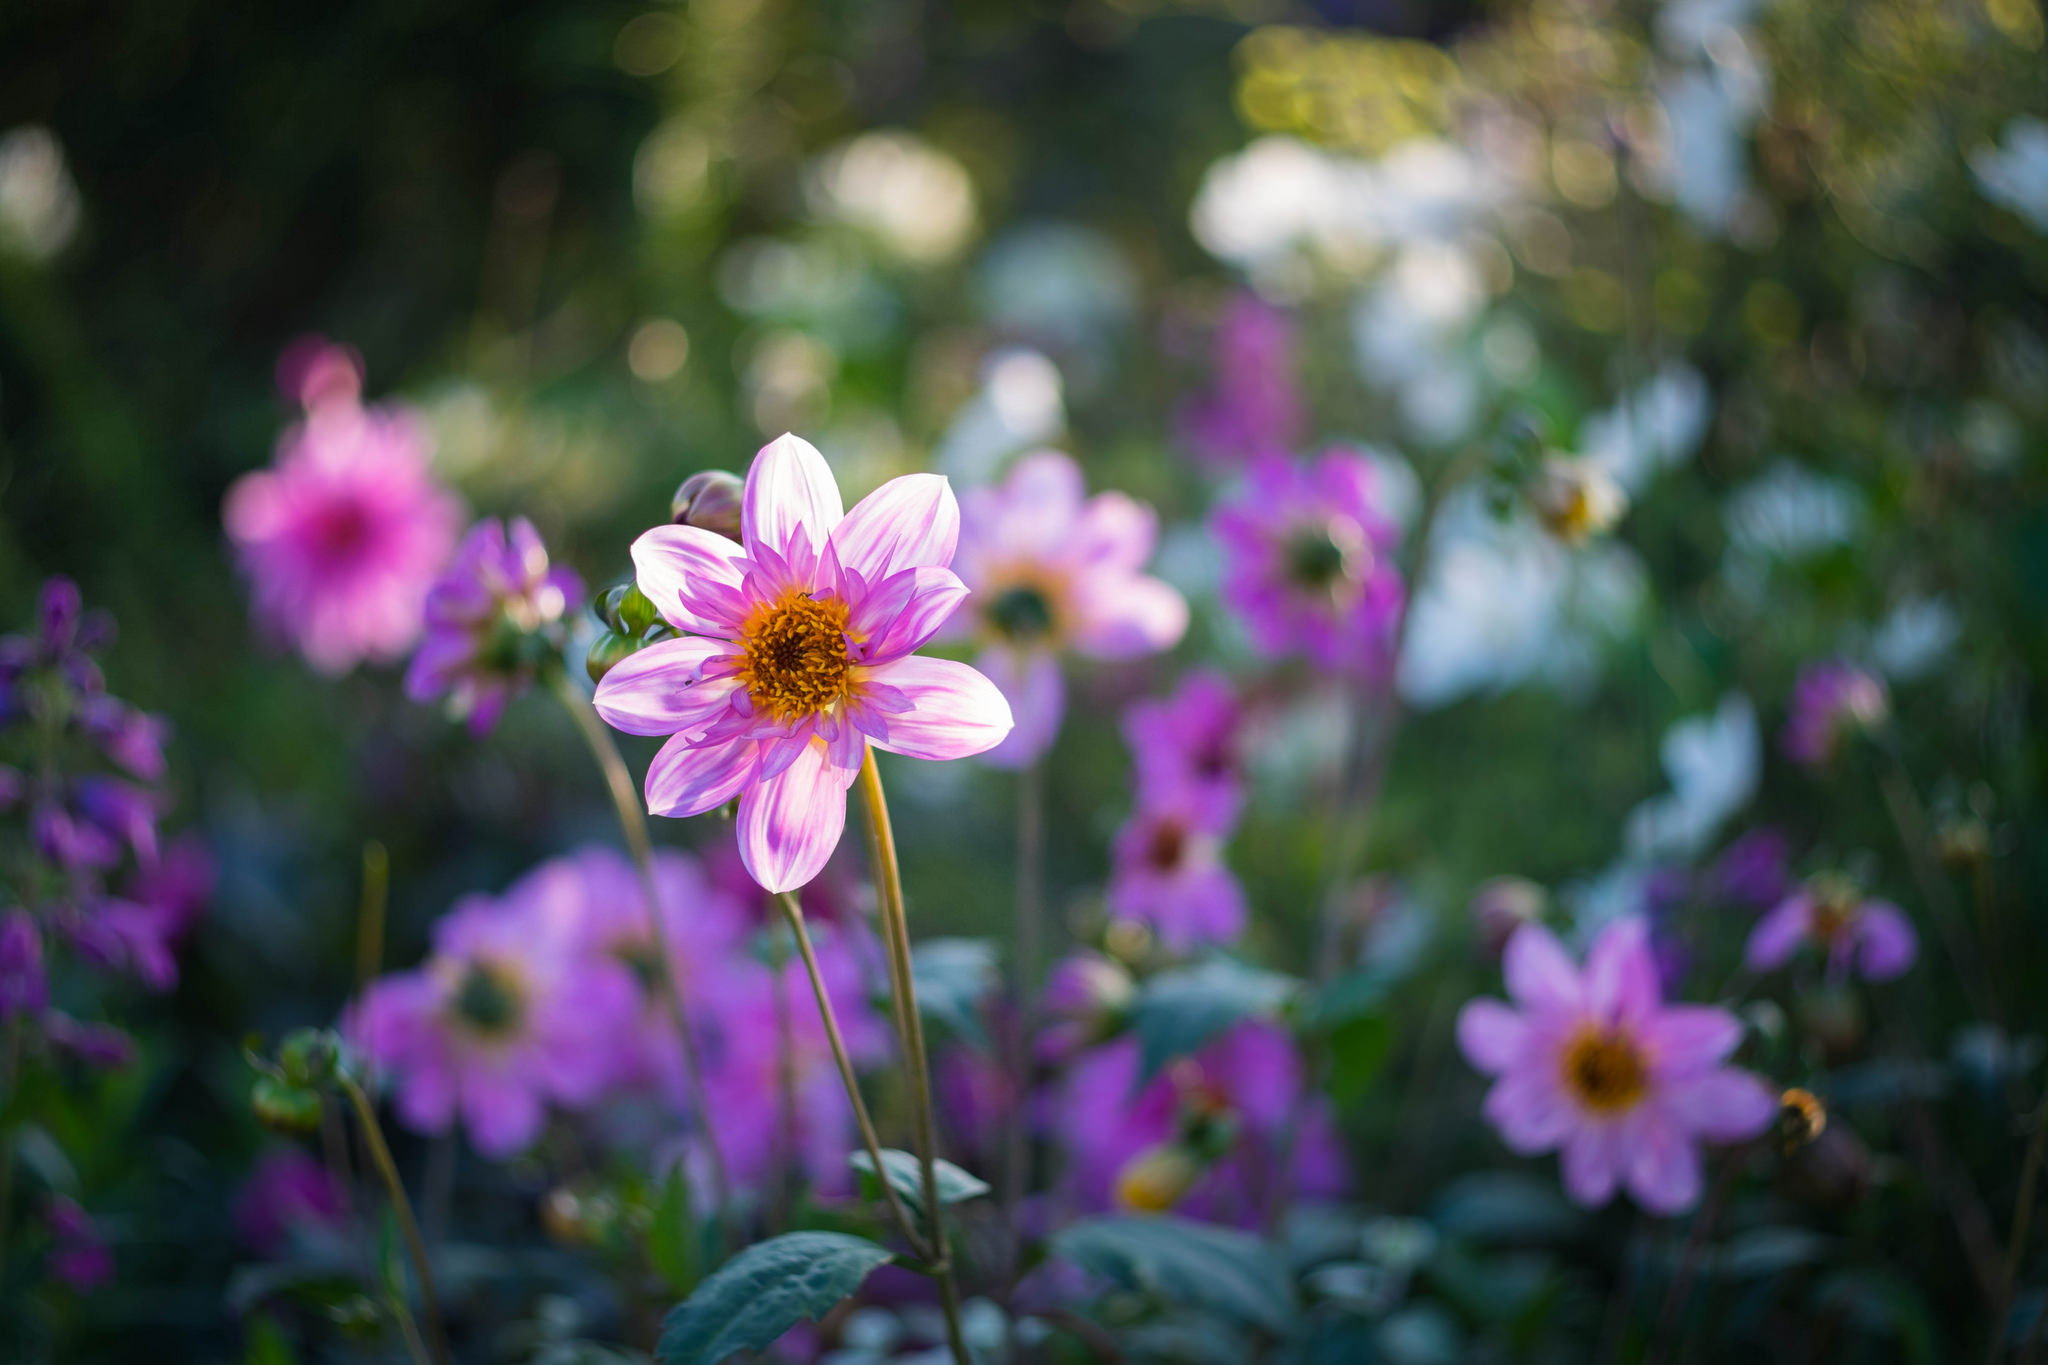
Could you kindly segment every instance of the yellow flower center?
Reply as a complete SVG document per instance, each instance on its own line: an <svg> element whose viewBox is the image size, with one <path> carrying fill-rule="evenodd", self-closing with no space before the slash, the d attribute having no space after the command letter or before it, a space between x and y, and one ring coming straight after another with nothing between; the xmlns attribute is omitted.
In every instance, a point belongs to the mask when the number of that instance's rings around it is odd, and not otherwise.
<svg viewBox="0 0 2048 1365"><path fill-rule="evenodd" d="M847 604L836 598L815 599L793 590L777 602L759 610L744 629L739 676L758 710L778 720L797 720L833 706L847 694L851 669L845 637L849 616Z"/></svg>
<svg viewBox="0 0 2048 1365"><path fill-rule="evenodd" d="M1563 1068L1565 1084L1584 1107L1602 1114L1618 1113L1633 1107L1647 1091L1647 1068L1642 1054L1632 1040L1619 1033L1590 1026L1578 1033L1564 1049Z"/></svg>

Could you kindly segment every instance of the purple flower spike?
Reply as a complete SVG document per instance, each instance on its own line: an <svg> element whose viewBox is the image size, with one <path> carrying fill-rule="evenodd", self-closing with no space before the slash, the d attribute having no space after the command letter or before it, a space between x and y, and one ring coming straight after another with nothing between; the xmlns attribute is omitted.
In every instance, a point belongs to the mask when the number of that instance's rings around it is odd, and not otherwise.
<svg viewBox="0 0 2048 1365"><path fill-rule="evenodd" d="M1561 1149L1564 1187L1573 1200L1590 1208L1606 1204L1621 1187L1649 1212L1673 1215L1698 1202L1701 1183L1700 1141L1733 1142L1755 1137L1771 1123L1778 1109L1776 1095L1754 1074L1724 1064L1743 1037L1739 1019L1722 1009L1663 1003L1646 923L1633 916L1611 924L1594 943L1582 971L1548 930L1533 923L1518 930L1506 949L1504 971L1512 1005L1491 998L1468 1001L1458 1018L1458 1041L1469 1063L1496 1080L1485 1101L1485 1114L1512 1150L1527 1155Z"/></svg>
<svg viewBox="0 0 2048 1365"><path fill-rule="evenodd" d="M0 1018L39 1014L48 1004L48 991L40 932L33 917L26 910L14 909L0 916Z"/></svg>
<svg viewBox="0 0 2048 1365"><path fill-rule="evenodd" d="M46 1208L45 1219L53 1241L49 1267L55 1277L77 1293L88 1293L111 1281L115 1272L112 1256L91 1218L74 1201L54 1195Z"/></svg>
<svg viewBox="0 0 2048 1365"><path fill-rule="evenodd" d="M1201 459L1212 466L1235 466L1255 456L1285 452L1296 447L1308 425L1296 375L1294 326L1288 315L1252 294L1241 294L1230 304L1216 332L1213 385L1207 393L1189 405L1182 418L1183 436Z"/></svg>

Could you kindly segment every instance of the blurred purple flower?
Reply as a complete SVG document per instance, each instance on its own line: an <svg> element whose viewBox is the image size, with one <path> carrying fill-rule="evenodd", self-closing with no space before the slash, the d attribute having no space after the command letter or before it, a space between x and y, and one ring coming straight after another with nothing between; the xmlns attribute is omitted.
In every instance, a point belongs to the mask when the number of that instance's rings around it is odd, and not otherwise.
<svg viewBox="0 0 2048 1365"><path fill-rule="evenodd" d="M1264 1020L1247 1020L1139 1086L1140 1051L1135 1038L1120 1038L1081 1056L1055 1085L1046 1108L1052 1134L1066 1152L1061 1193L1084 1209L1110 1209L1131 1166L1163 1148L1185 1147L1198 1159L1172 1206L1185 1217L1253 1225L1274 1202L1285 1197L1321 1198L1339 1196L1348 1184L1344 1160L1326 1098L1304 1090L1302 1062L1287 1031Z"/></svg>
<svg viewBox="0 0 2048 1365"><path fill-rule="evenodd" d="M1603 1205L1623 1186L1643 1208L1666 1215L1696 1203L1702 1180L1697 1143L1742 1141L1764 1131L1778 1110L1776 1096L1757 1076L1723 1064L1741 1041L1742 1027L1735 1015L1712 1007L1663 1004L1645 921L1636 916L1614 922L1596 938L1582 972L1547 928L1528 924L1509 942L1504 963L1507 988L1517 1007L1483 997L1466 1003L1457 1022L1460 1046L1472 1066L1495 1078L1484 1111L1509 1147L1525 1156L1562 1148L1563 1186L1574 1201L1591 1208Z"/></svg>
<svg viewBox="0 0 2048 1365"><path fill-rule="evenodd" d="M311 1231L336 1231L345 1224L348 1192L327 1167L296 1147L277 1147L266 1152L258 1161L235 1202L234 1224L243 1241L260 1256L274 1258L286 1253L295 1237Z"/></svg>
<svg viewBox="0 0 2048 1365"><path fill-rule="evenodd" d="M44 966L41 936L34 918L25 910L17 908L0 915L0 1018L38 1015L48 1004L48 984Z"/></svg>
<svg viewBox="0 0 2048 1365"><path fill-rule="evenodd" d="M113 1258L93 1221L77 1203L63 1196L51 1196L44 1216L52 1239L48 1268L56 1278L78 1293L88 1293L111 1281L114 1275Z"/></svg>
<svg viewBox="0 0 2048 1365"><path fill-rule="evenodd" d="M1045 752L1056 738L1066 706L1059 657L1064 651L1099 660L1127 660L1173 648L1185 632L1189 615L1184 598L1168 584L1142 572L1157 540L1157 518L1149 507L1113 490L1086 497L1082 470L1068 455L1044 450L1019 459L1000 486L971 490L961 500L962 527L957 568L972 595L953 623L958 633L975 633L985 646L975 665L995 682L1009 701L1016 725L1005 741L982 756L997 766L1023 769Z"/></svg>
<svg viewBox="0 0 2048 1365"><path fill-rule="evenodd" d="M82 701L78 709L78 720L85 733L96 741L107 758L136 777L149 782L162 781L166 771L164 746L169 734L169 724L162 718L145 713L108 696L95 696Z"/></svg>
<svg viewBox="0 0 2048 1365"><path fill-rule="evenodd" d="M229 489L224 507L225 526L251 589L257 616L267 630L293 642L316 671L343 674L365 659L389 660L401 657L419 635L427 591L449 554L460 526L460 505L431 477L426 436L414 414L402 409L359 406L352 388L329 381L298 394L307 405L304 417L281 437L272 467L244 475Z"/></svg>
<svg viewBox="0 0 2048 1365"><path fill-rule="evenodd" d="M1039 1060L1055 1064L1107 1038L1120 1026L1137 992L1129 971L1112 958L1090 951L1075 952L1055 964L1048 975L1042 998L1041 1017L1043 1021L1034 1049Z"/></svg>
<svg viewBox="0 0 2048 1365"><path fill-rule="evenodd" d="M1745 948L1745 963L1754 971L1770 971L1784 965L1802 946L1811 945L1825 953L1830 975L1839 978L1854 972L1871 981L1893 980L1909 969L1917 957L1918 939L1911 922L1897 906L1885 901L1864 898L1854 885L1841 877L1819 876L1785 898L1758 922Z"/></svg>
<svg viewBox="0 0 2048 1365"><path fill-rule="evenodd" d="M56 1050L88 1066L103 1070L124 1069L134 1061L135 1044L125 1031L112 1025L80 1021L58 1011L49 1011L42 1019L45 1039Z"/></svg>
<svg viewBox="0 0 2048 1365"><path fill-rule="evenodd" d="M580 578L566 567L550 568L547 549L529 520L519 516L506 523L492 518L477 522L467 533L425 599L425 631L405 676L405 691L412 700L425 703L445 694L456 717L467 719L472 733L482 735L492 729L510 698L529 681L547 654L559 648L559 625L570 604L583 596Z"/></svg>
<svg viewBox="0 0 2048 1365"><path fill-rule="evenodd" d="M703 813L738 799L738 844L749 872L768 891L796 890L819 874L843 834L846 796L870 747L940 761L985 752L1009 732L1010 708L989 680L962 663L914 655L963 600L967 590L951 570L960 514L945 478L922 474L893 478L846 514L834 476L815 447L787 433L759 451L745 481L741 545L699 526L663 525L646 532L633 544L638 586L671 625L690 634L649 645L614 665L598 686L594 704L609 724L628 733L670 737L649 768L645 787L650 812L677 817Z"/></svg>
<svg viewBox="0 0 2048 1365"><path fill-rule="evenodd" d="M1111 845L1112 869L1105 895L1107 907L1114 916L1148 925L1166 947L1178 951L1203 943L1230 942L1242 932L1248 913L1244 891L1222 855L1231 830L1231 819L1220 820L1212 802L1206 806L1197 788L1183 788L1158 792L1143 801L1116 834Z"/></svg>
<svg viewBox="0 0 2048 1365"><path fill-rule="evenodd" d="M1710 879L1719 894L1729 899L1759 908L1770 908L1783 899L1791 885L1789 842L1783 833L1765 825L1749 830L1728 845L1713 866Z"/></svg>
<svg viewBox="0 0 2048 1365"><path fill-rule="evenodd" d="M1248 292L1233 298L1216 331L1212 387L1182 412L1181 433L1200 459L1213 466L1233 466L1258 455L1283 453L1296 448L1306 429L1304 405L1297 381L1294 324L1286 313Z"/></svg>
<svg viewBox="0 0 2048 1365"><path fill-rule="evenodd" d="M1233 823L1244 792L1240 750L1240 708L1229 684L1219 673L1204 671L1189 675L1169 699L1138 701L1125 712L1123 732L1133 755L1136 785L1141 803L1154 794L1185 792L1192 803L1211 813L1219 824Z"/></svg>
<svg viewBox="0 0 2048 1365"><path fill-rule="evenodd" d="M1881 725L1889 714L1889 696L1884 682L1876 674L1838 658L1806 667L1796 681L1781 741L1787 755L1808 768L1822 768L1834 762L1848 738Z"/></svg>
<svg viewBox="0 0 2048 1365"><path fill-rule="evenodd" d="M584 880L571 860L559 859L538 866L498 897L471 894L434 926L432 956L418 968L373 981L345 1023L351 1038L394 1080L396 1113L407 1126L427 1134L446 1131L460 1118L476 1150L488 1157L508 1157L538 1136L549 1102L576 1109L591 1103L618 1078L624 1064L620 1041L631 1036L638 1011L637 991L630 970L614 959L586 951Z"/></svg>
<svg viewBox="0 0 2048 1365"><path fill-rule="evenodd" d="M1319 668L1350 675L1381 676L1390 665L1405 597L1402 579L1392 559L1401 533L1376 502L1375 473L1366 455L1335 448L1305 463L1269 453L1252 460L1237 491L1213 512L1210 524L1224 557L1223 600L1240 617L1254 646L1269 657L1303 653Z"/></svg>

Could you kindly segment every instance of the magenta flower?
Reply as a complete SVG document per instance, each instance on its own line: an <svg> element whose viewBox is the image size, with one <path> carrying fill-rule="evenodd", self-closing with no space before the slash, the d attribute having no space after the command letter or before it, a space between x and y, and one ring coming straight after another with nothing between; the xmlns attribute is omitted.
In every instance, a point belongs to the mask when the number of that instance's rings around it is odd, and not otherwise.
<svg viewBox="0 0 2048 1365"><path fill-rule="evenodd" d="M1347 1186L1345 1163L1327 1100L1304 1089L1304 1070L1294 1042L1284 1029L1262 1020L1247 1020L1139 1086L1140 1053L1135 1038L1123 1037L1081 1056L1054 1087L1046 1111L1054 1137L1066 1153L1061 1193L1080 1208L1105 1209L1134 1202L1128 1197L1162 1150L1186 1152L1171 1198L1136 1201L1153 1212L1162 1204L1187 1217L1248 1225L1282 1197L1337 1197Z"/></svg>
<svg viewBox="0 0 2048 1365"><path fill-rule="evenodd" d="M1220 674L1206 671L1189 675L1169 699L1140 701L1127 710L1122 729L1132 753L1140 802L1165 793L1185 793L1191 803L1214 814L1219 824L1233 823L1243 795L1243 775L1240 751L1240 708L1228 682Z"/></svg>
<svg viewBox="0 0 2048 1365"><path fill-rule="evenodd" d="M1909 969L1917 957L1918 937L1909 919L1894 903L1863 898L1855 885L1840 877L1822 876L1786 897L1757 923L1745 947L1745 962L1753 971L1771 971L1783 965L1803 946L1812 945L1826 955L1830 975L1840 978L1853 972L1872 982L1895 979Z"/></svg>
<svg viewBox="0 0 2048 1365"><path fill-rule="evenodd" d="M41 935L35 920L27 910L13 909L0 915L0 1020L19 1015L32 1016L39 1014L48 1003L48 982L45 968Z"/></svg>
<svg viewBox="0 0 2048 1365"><path fill-rule="evenodd" d="M115 1268L111 1253L92 1218L76 1202L61 1196L51 1196L45 1211L45 1219L52 1241L48 1264L52 1274L76 1293L89 1293L112 1280Z"/></svg>
<svg viewBox="0 0 2048 1365"><path fill-rule="evenodd" d="M649 645L613 667L596 689L596 708L612 726L629 733L670 737L647 771L646 798L653 814L688 817L738 800L738 843L748 871L769 891L794 890L818 875L844 832L845 797L870 746L918 758L952 760L989 750L1011 729L1010 709L993 683L962 663L914 656L967 595L950 567L959 532L959 511L945 478L921 474L892 479L846 514L832 473L812 445L788 434L760 450L745 482L741 545L699 527L667 525L646 532L632 546L640 590L683 636Z"/></svg>
<svg viewBox="0 0 2048 1365"><path fill-rule="evenodd" d="M1224 860L1224 849L1235 818L1234 807L1220 811L1193 786L1181 786L1143 798L1112 841L1112 871L1105 895L1107 907L1115 917L1148 925L1164 945L1178 952L1199 944L1229 942L1242 932L1248 915L1244 890Z"/></svg>
<svg viewBox="0 0 2048 1365"><path fill-rule="evenodd" d="M1790 849L1785 834L1770 826L1759 826L1744 833L1725 848L1713 866L1712 879L1719 893L1731 899L1760 908L1775 906L1786 894L1790 885Z"/></svg>
<svg viewBox="0 0 2048 1365"><path fill-rule="evenodd" d="M1033 1050L1040 1062L1059 1063L1108 1037L1123 1025L1136 995L1136 985L1129 971L1113 958L1085 950L1061 959L1049 971L1040 1002L1042 1024Z"/></svg>
<svg viewBox="0 0 2048 1365"><path fill-rule="evenodd" d="M338 1233L346 1224L348 1192L327 1166L295 1147L279 1147L266 1152L258 1161L235 1202L234 1223L243 1241L260 1255L272 1258L287 1253L294 1238L309 1233Z"/></svg>
<svg viewBox="0 0 2048 1365"><path fill-rule="evenodd" d="M1604 1205L1623 1185L1641 1206L1662 1215L1681 1211L1697 1201L1702 1177L1697 1143L1742 1141L1764 1131L1777 1111L1776 1095L1750 1072L1723 1064L1741 1041L1742 1025L1730 1012L1706 1006L1663 1005L1646 923L1634 916L1610 924L1594 942L1582 973L1549 930L1531 923L1516 932L1505 952L1504 973L1515 1007L1490 998L1468 1001L1458 1018L1458 1042L1471 1065L1496 1078L1484 1110L1511 1150L1527 1155L1561 1148L1565 1191L1588 1208Z"/></svg>
<svg viewBox="0 0 2048 1365"><path fill-rule="evenodd" d="M1141 572L1157 541L1157 519L1150 508L1114 491L1086 497L1082 473L1070 456L1045 450L1020 458L999 487L973 490L963 498L960 573L973 594L968 604L974 629L986 645L976 664L1007 697L1017 724L1006 741L985 755L989 762L1008 768L1026 767L1052 745L1063 716L1066 696L1058 658L1065 651L1112 662L1154 654L1175 646L1187 628L1186 601L1167 583Z"/></svg>
<svg viewBox="0 0 2048 1365"><path fill-rule="evenodd" d="M1253 459L1237 492L1212 514L1211 526L1224 555L1223 600L1241 619L1254 646L1269 657L1302 653L1321 669L1376 677L1389 667L1404 603L1404 584L1392 558L1401 536L1397 525L1379 509L1372 465L1363 454L1335 448L1306 463L1266 454Z"/></svg>
<svg viewBox="0 0 2048 1365"><path fill-rule="evenodd" d="M483 735L493 728L508 701L530 680L543 660L560 650L561 618L583 591L579 577L566 567L550 568L547 550L530 521L520 516L507 523L487 518L471 528L425 599L425 632L406 674L405 691L414 701L425 702L446 694L455 717L467 718L472 734Z"/></svg>
<svg viewBox="0 0 2048 1365"><path fill-rule="evenodd" d="M1787 755L1808 768L1822 768L1832 763L1852 736L1881 725L1889 714L1889 696L1884 682L1875 674L1843 660L1831 660L1806 667L1796 681L1781 742Z"/></svg>
<svg viewBox="0 0 2048 1365"><path fill-rule="evenodd" d="M469 895L434 926L432 955L419 968L374 981L348 1019L348 1033L395 1085L397 1114L410 1128L431 1134L446 1131L459 1116L475 1148L488 1157L504 1157L526 1146L540 1131L549 1102L576 1109L590 1104L618 1077L622 1063L620 1040L631 1036L639 1005L632 975L619 961L585 951L584 882L573 862L556 859L529 872L500 897Z"/></svg>
<svg viewBox="0 0 2048 1365"><path fill-rule="evenodd" d="M1212 388L1182 413L1182 434L1200 458L1212 465L1235 465L1256 456L1281 453L1297 447L1307 425L1296 373L1294 325L1287 314L1248 292L1233 299L1216 332Z"/></svg>
<svg viewBox="0 0 2048 1365"><path fill-rule="evenodd" d="M336 386L330 376L304 392L309 404L302 419L282 436L271 468L244 475L228 490L223 517L264 629L294 643L312 667L326 674L342 674L364 659L389 660L401 657L419 635L426 594L453 546L460 524L460 504L434 481L428 469L427 438L413 414L400 409L358 406L352 386Z"/></svg>

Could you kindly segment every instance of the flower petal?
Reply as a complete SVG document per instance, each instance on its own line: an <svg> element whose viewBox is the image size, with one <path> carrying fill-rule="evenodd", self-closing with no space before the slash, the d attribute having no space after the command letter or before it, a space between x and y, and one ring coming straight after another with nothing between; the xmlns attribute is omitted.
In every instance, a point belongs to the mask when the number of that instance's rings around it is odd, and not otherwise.
<svg viewBox="0 0 2048 1365"><path fill-rule="evenodd" d="M788 557L792 543L804 542L814 554L823 550L828 537L844 516L843 502L835 479L821 454L808 442L786 432L758 452L746 478L742 511L742 533L749 553L765 546Z"/></svg>
<svg viewBox="0 0 2048 1365"><path fill-rule="evenodd" d="M796 890L813 880L824 867L838 843L844 828L847 790L857 771L832 766L823 740L813 742L777 777L750 787L741 797L738 815L738 843L743 863L756 882L772 893Z"/></svg>
<svg viewBox="0 0 2048 1365"><path fill-rule="evenodd" d="M1532 1155L1559 1147L1571 1132L1577 1117L1561 1087L1547 1073L1504 1075L1489 1091L1482 1110L1510 1149L1521 1155Z"/></svg>
<svg viewBox="0 0 2048 1365"><path fill-rule="evenodd" d="M1457 1037L1461 1051L1475 1068L1490 1075L1502 1072L1512 1065L1521 1054L1530 1033L1524 1017L1497 999L1479 998L1469 1001L1461 1010L1457 1022Z"/></svg>
<svg viewBox="0 0 2048 1365"><path fill-rule="evenodd" d="M1812 901L1808 895L1801 893L1786 898L1756 925L1745 947L1745 963L1753 971L1768 971L1783 965L1810 933Z"/></svg>
<svg viewBox="0 0 2048 1365"><path fill-rule="evenodd" d="M1097 569L1120 569L1135 573L1150 558L1157 540L1158 517L1152 508L1118 491L1103 492L1088 500L1077 519L1065 553Z"/></svg>
<svg viewBox="0 0 2048 1365"><path fill-rule="evenodd" d="M1526 924L1510 939L1504 954L1504 975L1509 994L1526 1008L1544 1011L1576 1011L1582 1009L1584 995L1578 970L1554 934L1539 924Z"/></svg>
<svg viewBox="0 0 2048 1365"><path fill-rule="evenodd" d="M742 548L727 538L697 527L666 525L653 528L636 539L631 549L639 589L670 624L687 631L730 638L746 612L739 591L743 574L738 562L743 556Z"/></svg>
<svg viewBox="0 0 2048 1365"><path fill-rule="evenodd" d="M1696 1137L1717 1142L1743 1141L1760 1134L1775 1120L1779 1105L1777 1094L1753 1073L1734 1067L1718 1067L1666 1087L1658 1100L1663 1111Z"/></svg>
<svg viewBox="0 0 2048 1365"><path fill-rule="evenodd" d="M718 743L701 743L684 734L670 738L650 764L644 788L650 814L681 818L704 813L729 803L755 778L759 762L758 745L751 739L737 738Z"/></svg>
<svg viewBox="0 0 2048 1365"><path fill-rule="evenodd" d="M949 566L959 539L960 511L948 480L939 474L919 473L891 479L862 500L830 532L841 564L858 572L871 585L906 569Z"/></svg>
<svg viewBox="0 0 2048 1365"><path fill-rule="evenodd" d="M1566 1193L1583 1207L1600 1207L1611 1199L1618 1182L1622 1160L1616 1125L1593 1121L1579 1127L1564 1141L1561 1165Z"/></svg>
<svg viewBox="0 0 2048 1365"><path fill-rule="evenodd" d="M1641 1025L1641 1039L1659 1076L1679 1075L1712 1067L1730 1055L1740 1043L1743 1030L1740 1021L1730 1012L1709 1006L1680 1005L1663 1008Z"/></svg>
<svg viewBox="0 0 2048 1365"><path fill-rule="evenodd" d="M1700 1198L1701 1168L1698 1150L1680 1126L1652 1110L1645 1113L1629 1135L1627 1185L1639 1205L1656 1214L1674 1214L1692 1206Z"/></svg>
<svg viewBox="0 0 2048 1365"><path fill-rule="evenodd" d="M1012 731L1011 707L993 682L966 664L949 660L910 655L873 671L872 677L911 700L911 710L880 716L880 735L862 721L877 748L917 758L947 760L985 753Z"/></svg>
<svg viewBox="0 0 2048 1365"><path fill-rule="evenodd" d="M1119 575L1106 580L1083 577L1072 603L1074 623L1071 639L1077 652L1101 660L1123 660L1160 652L1176 645L1187 630L1189 612L1183 594L1160 579L1144 575Z"/></svg>
<svg viewBox="0 0 2048 1365"><path fill-rule="evenodd" d="M881 664L915 651L935 635L955 613L969 593L964 583L948 569L928 566L903 571L880 583L855 609L847 629L861 643L861 660Z"/></svg>
<svg viewBox="0 0 2048 1365"><path fill-rule="evenodd" d="M1047 650L1012 650L998 645L981 653L974 666L994 683L1010 706L1014 727L1004 741L983 755L984 761L1003 769L1023 769L1049 749L1059 731L1064 712L1065 688L1058 658Z"/></svg>
<svg viewBox="0 0 2048 1365"><path fill-rule="evenodd" d="M1647 921L1633 914L1603 928L1589 951L1584 978L1586 1008L1606 1023L1645 1021L1656 1009L1659 999L1659 980L1655 958L1651 951Z"/></svg>
<svg viewBox="0 0 2048 1365"><path fill-rule="evenodd" d="M1898 907L1886 902L1866 902L1858 911L1854 930L1857 962L1863 977L1875 981L1890 980L1904 973L1916 959L1918 944L1917 935L1911 923Z"/></svg>
<svg viewBox="0 0 2048 1365"><path fill-rule="evenodd" d="M703 679L703 665L731 654L733 647L725 641L698 637L681 637L649 645L615 664L597 685L593 704L608 725L625 733L646 736L669 736L698 730L729 707L731 694L738 684L732 675Z"/></svg>

